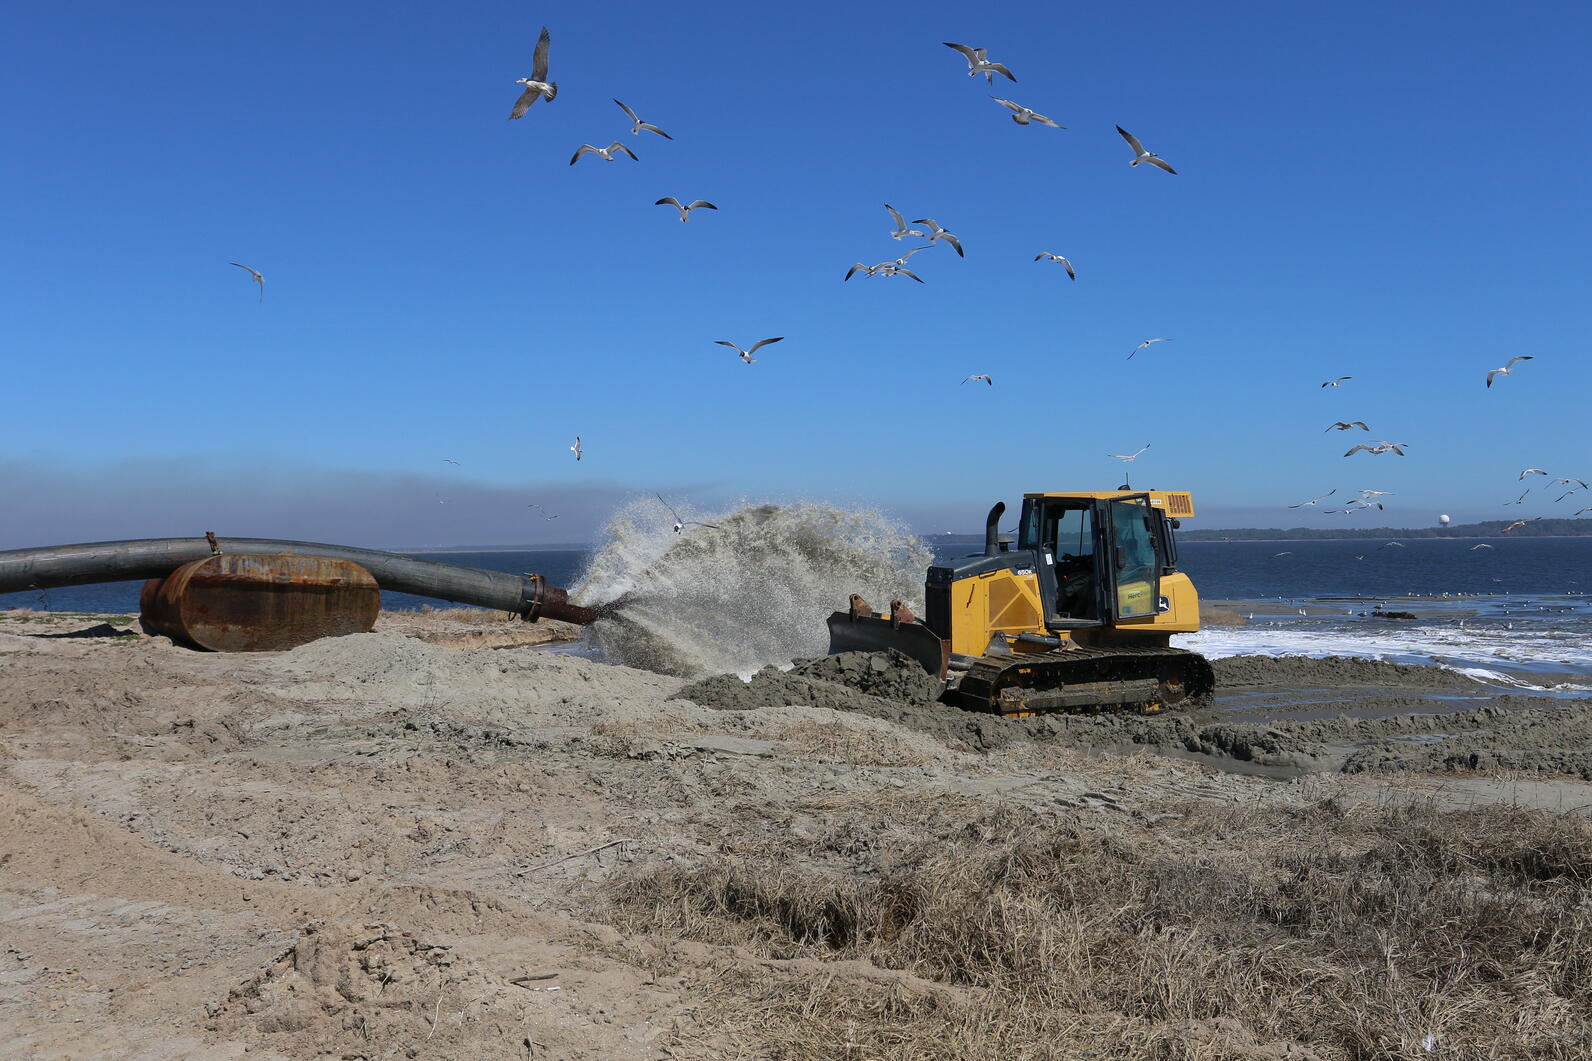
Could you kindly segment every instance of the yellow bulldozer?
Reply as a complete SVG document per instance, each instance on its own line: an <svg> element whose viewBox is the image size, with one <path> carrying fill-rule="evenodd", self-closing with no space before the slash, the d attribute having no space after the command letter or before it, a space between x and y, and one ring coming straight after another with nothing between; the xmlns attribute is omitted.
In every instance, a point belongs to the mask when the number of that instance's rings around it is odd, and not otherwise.
<svg viewBox="0 0 1592 1061"><path fill-rule="evenodd" d="M947 683L944 699L961 707L1015 717L1053 711L1156 711L1194 708L1209 701L1215 685L1213 670L1203 655L1170 647L1170 635L1199 630L1199 598L1189 577L1178 570L1175 529L1195 512L1188 492L1124 490L1025 494L1014 543L998 531L1006 505L998 502L987 515L983 553L928 568L922 617L895 600L886 614L876 612L855 594L850 607L829 616L830 653L897 648Z"/></svg>

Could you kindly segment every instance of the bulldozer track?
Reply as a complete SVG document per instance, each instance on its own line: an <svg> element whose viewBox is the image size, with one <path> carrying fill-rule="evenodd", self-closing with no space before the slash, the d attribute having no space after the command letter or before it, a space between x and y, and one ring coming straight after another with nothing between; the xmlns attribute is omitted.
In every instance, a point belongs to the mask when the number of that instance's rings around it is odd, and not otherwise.
<svg viewBox="0 0 1592 1061"><path fill-rule="evenodd" d="M1187 709L1207 704L1215 688L1214 673L1208 661L1198 653L1167 647L1079 647L1040 653L978 658L963 676L954 693L955 701L964 708L1017 717L1051 711L1133 710L1151 714L1172 707Z"/></svg>

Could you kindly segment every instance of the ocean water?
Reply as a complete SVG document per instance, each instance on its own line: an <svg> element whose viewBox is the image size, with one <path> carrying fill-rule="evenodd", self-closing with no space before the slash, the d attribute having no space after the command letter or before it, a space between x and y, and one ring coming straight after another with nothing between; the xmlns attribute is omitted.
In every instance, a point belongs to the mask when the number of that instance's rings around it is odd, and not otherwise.
<svg viewBox="0 0 1592 1061"><path fill-rule="evenodd" d="M1371 541L1182 542L1180 562L1206 601L1242 601L1234 610L1248 619L1242 626L1212 626L1175 642L1210 655L1257 654L1355 655L1401 662L1434 663L1469 672L1486 680L1532 688L1592 686L1592 538L1503 538L1489 539L1412 539L1397 546ZM538 572L555 585L574 586L582 580L592 554L585 550L423 554L432 559L516 573ZM46 610L136 614L139 583L115 583L0 595L0 608L28 607ZM936 536L925 539L940 560L978 550L975 538ZM447 605L402 594L384 593L384 608L417 608L424 604ZM1384 609L1413 612L1416 620L1387 620L1371 614L1380 603Z"/></svg>

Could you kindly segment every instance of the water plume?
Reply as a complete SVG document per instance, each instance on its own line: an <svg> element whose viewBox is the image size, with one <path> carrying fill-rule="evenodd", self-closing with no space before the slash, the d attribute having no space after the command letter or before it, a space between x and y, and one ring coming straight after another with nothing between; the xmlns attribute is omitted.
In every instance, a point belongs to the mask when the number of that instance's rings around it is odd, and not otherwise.
<svg viewBox="0 0 1592 1061"><path fill-rule="evenodd" d="M629 504L614 516L571 597L582 604L617 603L610 615L589 627L591 640L608 661L684 676L729 672L748 673L767 664L825 654L829 640L824 620L856 591L881 610L896 596L920 612L925 570L933 556L926 543L877 512L845 510L812 503L747 505L721 515L697 516L682 510L682 519L701 519L711 527L688 523L680 535L672 531L673 519L663 506L650 499Z"/></svg>

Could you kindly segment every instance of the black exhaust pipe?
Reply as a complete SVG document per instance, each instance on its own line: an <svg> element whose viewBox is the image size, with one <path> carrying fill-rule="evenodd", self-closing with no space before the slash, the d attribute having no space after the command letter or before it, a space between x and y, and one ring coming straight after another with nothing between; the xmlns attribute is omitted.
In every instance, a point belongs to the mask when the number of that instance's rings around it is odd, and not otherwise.
<svg viewBox="0 0 1592 1061"><path fill-rule="evenodd" d="M989 511L986 522L984 556L996 556L999 551L999 536L998 525L1006 507L1004 502L997 502Z"/></svg>
<svg viewBox="0 0 1592 1061"><path fill-rule="evenodd" d="M414 558L393 553L318 543L263 539L217 538L169 538L92 543L0 551L0 593L107 582L166 577L183 564L208 557L215 552L300 555L352 561L368 570L381 588L520 614L529 621L544 617L585 625L598 619L605 611L569 604L565 589L549 586L540 575L524 576Z"/></svg>

